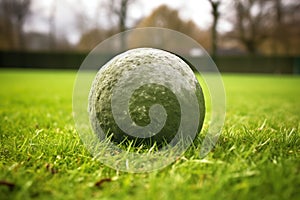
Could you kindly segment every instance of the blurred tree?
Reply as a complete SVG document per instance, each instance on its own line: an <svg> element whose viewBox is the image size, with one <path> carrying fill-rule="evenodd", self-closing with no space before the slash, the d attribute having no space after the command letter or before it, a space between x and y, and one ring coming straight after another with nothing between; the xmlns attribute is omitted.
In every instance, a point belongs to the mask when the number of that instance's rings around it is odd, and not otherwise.
<svg viewBox="0 0 300 200"><path fill-rule="evenodd" d="M300 13L298 12L300 7L300 2L294 1L270 0L268 0L268 8L269 13L268 18L264 19L266 21L271 25L266 30L266 32L269 33L267 37L264 41L259 47L261 53L273 55L300 55L300 37L299 39L300 31Z"/></svg>
<svg viewBox="0 0 300 200"><path fill-rule="evenodd" d="M23 28L25 22L30 12L30 8L31 0L0 0L0 19L1 34L0 32L1 37L4 37L7 42L2 43L1 41L0 46L1 44L4 48L13 49L17 49L21 50L25 48L25 44Z"/></svg>
<svg viewBox="0 0 300 200"><path fill-rule="evenodd" d="M76 29L81 35L86 33L87 31L88 30L99 27L98 26L98 14L101 6L100 3L95 7L96 11L96 16L95 16L92 18L88 16L88 12L83 0L77 0L76 3L77 4L71 3L69 5L70 9L73 11L75 19L76 19L75 25ZM89 10L88 10L89 12L93 12Z"/></svg>
<svg viewBox="0 0 300 200"><path fill-rule="evenodd" d="M108 7L111 14L117 17L118 24L118 28L121 33L127 29L127 25L126 25L128 18L128 11L130 4L134 3L135 0L108 0Z"/></svg>
<svg viewBox="0 0 300 200"><path fill-rule="evenodd" d="M80 40L77 46L78 46L78 49L82 51L87 51L93 49L97 44L105 39L105 33L102 31L98 29L93 29L87 32L82 35Z"/></svg>
<svg viewBox="0 0 300 200"><path fill-rule="evenodd" d="M17 37L16 32L14 29L14 28L10 22L9 18L4 13L2 5L0 5L0 49L5 49L5 50L9 49L13 49L16 45L16 41Z"/></svg>
<svg viewBox="0 0 300 200"><path fill-rule="evenodd" d="M159 27L168 28L177 31L181 32L189 36L198 42L206 49L210 49L210 37L208 31L203 31L198 28L194 22L190 20L188 21L182 20L179 15L178 10L176 10L172 9L165 5L161 5L153 11L150 15L146 17L138 23L136 27L138 28L147 27ZM167 38L163 39L165 40L157 40L158 44L159 43L163 41L167 42ZM141 40L143 38L133 38L136 40L140 39ZM167 44L171 46L172 43ZM169 38L170 40L173 38ZM176 42L180 42L182 41L178 41Z"/></svg>
<svg viewBox="0 0 300 200"><path fill-rule="evenodd" d="M70 51L74 49L67 39L67 38L62 35L59 35L55 40L55 48L53 48L50 46L49 45L49 35L48 33L44 33L31 31L32 32L27 32L24 36L24 38L26 42L26 50L37 51Z"/></svg>
<svg viewBox="0 0 300 200"><path fill-rule="evenodd" d="M300 46L299 41L300 29L299 25L300 21L300 13L299 15L300 2L298 1L283 5L285 4L280 0L273 0L274 25L272 37L272 46L273 54L281 54L284 52L287 54L295 54L298 50L298 54L300 54L298 46Z"/></svg>
<svg viewBox="0 0 300 200"><path fill-rule="evenodd" d="M300 5L299 1L268 0L267 0L232 0L227 10L231 9L235 12L227 12L227 16L234 27L231 31L222 36L223 40L221 43L233 44L238 48L242 48L251 54L261 53L259 54L282 55L299 55L300 37L299 39L300 31L300 15L299 11Z"/></svg>
<svg viewBox="0 0 300 200"><path fill-rule="evenodd" d="M77 49L80 51L89 51L93 49L97 45L104 40L110 36L118 32L114 29L113 28L109 30L104 30L97 28L93 28L82 35L79 42L77 46Z"/></svg>
<svg viewBox="0 0 300 200"><path fill-rule="evenodd" d="M234 37L244 46L248 53L253 54L258 53L259 46L268 36L268 32L271 27L270 21L267 20L270 14L269 9L267 9L269 1L267 0L235 0L234 3L235 15L236 15L233 23L234 27L232 32L232 36Z"/></svg>
<svg viewBox="0 0 300 200"><path fill-rule="evenodd" d="M77 0L77 4L82 5L79 9L77 6L73 8L76 18L76 26L78 30L81 34L81 38L76 47L79 51L87 51L92 49L98 44L108 37L119 32L125 31L127 28L128 14L128 10L130 6L135 0L108 0L100 1L95 8L96 9L95 16L92 18L87 15L85 8L83 4L83 0ZM120 41L118 45L117 45L119 49L126 49L126 38L120 36ZM102 14L107 15L106 20L106 24L99 24L99 18L104 15ZM101 23L104 21L101 18Z"/></svg>
<svg viewBox="0 0 300 200"><path fill-rule="evenodd" d="M281 27L282 29L282 24L283 6L281 0L274 0L274 6L275 19L274 28L272 36L276 41L277 42L273 41L272 43L274 54L278 54L279 52L279 45L286 43L286 42L283 36L283 31L280 31Z"/></svg>
<svg viewBox="0 0 300 200"><path fill-rule="evenodd" d="M118 28L119 32L122 32L126 30L127 29L127 25L126 25L128 18L128 11L130 4L131 4L136 0L108 0L107 4L109 9L110 14L114 15L111 17L116 17L118 22ZM127 47L126 38L125 34L122 34L120 40L120 48L125 50Z"/></svg>
<svg viewBox="0 0 300 200"><path fill-rule="evenodd" d="M122 32L128 29L126 24L128 16L128 11L130 4L131 4L136 0L109 0L109 9L113 15L114 15L117 17L118 25L119 32ZM127 42L126 35L124 34L122 34L120 38L120 49L124 49L123 50L127 49L127 45L126 40Z"/></svg>
<svg viewBox="0 0 300 200"><path fill-rule="evenodd" d="M55 19L56 13L57 1L55 0L52 3L52 7L50 12L49 23L49 49L55 50L56 48L56 26Z"/></svg>
<svg viewBox="0 0 300 200"><path fill-rule="evenodd" d="M219 0L208 0L210 4L212 9L213 23L211 33L212 31L212 57L214 58L216 56L217 52L217 45L218 41L217 34L217 27L220 15L219 8L221 1Z"/></svg>

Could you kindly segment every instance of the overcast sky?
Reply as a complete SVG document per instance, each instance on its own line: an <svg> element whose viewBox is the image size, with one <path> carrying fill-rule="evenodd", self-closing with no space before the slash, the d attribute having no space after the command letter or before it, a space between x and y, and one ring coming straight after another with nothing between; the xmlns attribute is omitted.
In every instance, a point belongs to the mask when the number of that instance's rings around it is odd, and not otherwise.
<svg viewBox="0 0 300 200"><path fill-rule="evenodd" d="M68 38L73 43L77 42L80 36L80 32L77 25L80 24L76 16L79 15L85 16L87 26L93 26L96 24L100 27L108 27L111 22L108 18L107 12L105 12L104 5L108 0L32 0L32 16L25 26L25 31L49 32L49 16L54 15L56 31L56 35L62 35ZM137 0L130 6L129 13L129 18L128 25L131 26L138 20L145 16L149 15L154 9L163 4L170 6L171 8L178 9L181 17L184 19L192 19L201 29L208 29L212 23L211 8L207 0ZM230 30L230 25L223 20L219 24L218 30L222 31Z"/></svg>

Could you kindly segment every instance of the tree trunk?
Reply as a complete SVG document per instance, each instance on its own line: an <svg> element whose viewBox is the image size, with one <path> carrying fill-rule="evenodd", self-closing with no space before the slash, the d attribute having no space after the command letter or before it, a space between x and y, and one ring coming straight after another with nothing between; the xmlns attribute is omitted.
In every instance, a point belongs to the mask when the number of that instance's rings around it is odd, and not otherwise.
<svg viewBox="0 0 300 200"><path fill-rule="evenodd" d="M127 16L128 4L129 0L121 0L121 6L119 14L119 31L122 32L126 31L126 22ZM125 33L122 33L121 37L120 38L121 41L119 42L121 43L120 46L121 50L123 51L127 49L127 38Z"/></svg>
<svg viewBox="0 0 300 200"><path fill-rule="evenodd" d="M217 53L217 46L218 40L217 27L220 14L219 13L219 8L220 2L218 1L214 2L211 0L209 0L210 3L212 7L213 22L212 29L212 54L213 60L216 57Z"/></svg>
<svg viewBox="0 0 300 200"><path fill-rule="evenodd" d="M217 4L214 4L213 9L213 13L214 19L213 23L212 36L212 56L215 58L217 54L217 46L218 40L217 36L218 38L217 31L217 26L219 18L219 13L218 9L219 3L215 3Z"/></svg>

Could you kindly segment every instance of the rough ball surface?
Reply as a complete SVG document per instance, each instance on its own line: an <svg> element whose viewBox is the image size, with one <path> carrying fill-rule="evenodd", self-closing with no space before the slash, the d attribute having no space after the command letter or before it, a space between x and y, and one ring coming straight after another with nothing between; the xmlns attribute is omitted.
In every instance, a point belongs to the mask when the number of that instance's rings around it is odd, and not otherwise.
<svg viewBox="0 0 300 200"><path fill-rule="evenodd" d="M189 93L196 94L199 111L199 120L197 132L200 132L203 124L205 113L205 104L202 90L193 72L187 63L177 56L171 53L162 50L150 48L140 48L127 51L113 58L99 70L92 84L89 96L89 113L90 119L94 132L99 134L101 129L106 136L111 136L111 140L116 143L120 143L126 139L130 141L134 140L136 145L144 144L151 145L155 143L160 146L170 142L176 135L182 120L182 112L180 102L177 97L180 96L188 104L190 99ZM137 88L132 94L128 103L128 110L130 118L135 125L143 127L151 123L151 119L149 116L149 111L151 114L151 106L158 104L162 106L165 110L166 118L165 124L161 130L150 137L142 138L132 136L121 129L116 122L112 109L112 96L115 91L115 87L119 87L118 83L120 79L125 77L128 85L133 84L138 80L141 82L146 81L143 85ZM127 93L125 84L118 94L120 96ZM160 81L160 83L148 83L151 79ZM189 91L183 90L183 85L188 85ZM176 74L180 74L185 80L183 81ZM131 73L140 79L130 77Z"/></svg>

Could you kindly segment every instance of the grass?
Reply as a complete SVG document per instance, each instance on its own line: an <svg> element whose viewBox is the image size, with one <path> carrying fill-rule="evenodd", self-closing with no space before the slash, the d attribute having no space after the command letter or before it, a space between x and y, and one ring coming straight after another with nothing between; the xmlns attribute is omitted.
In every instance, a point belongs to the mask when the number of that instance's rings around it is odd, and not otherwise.
<svg viewBox="0 0 300 200"><path fill-rule="evenodd" d="M94 160L86 150L76 132L72 116L72 91L75 72L69 71L45 71L1 70L0 75L0 199L157 199L300 199L300 189L300 77L292 76L250 75L231 75L227 74L223 76L227 97L227 115L223 132L214 150L203 160L198 157L200 146L199 137L195 142L182 156L171 165L161 170L150 173L134 174L115 171Z"/></svg>

